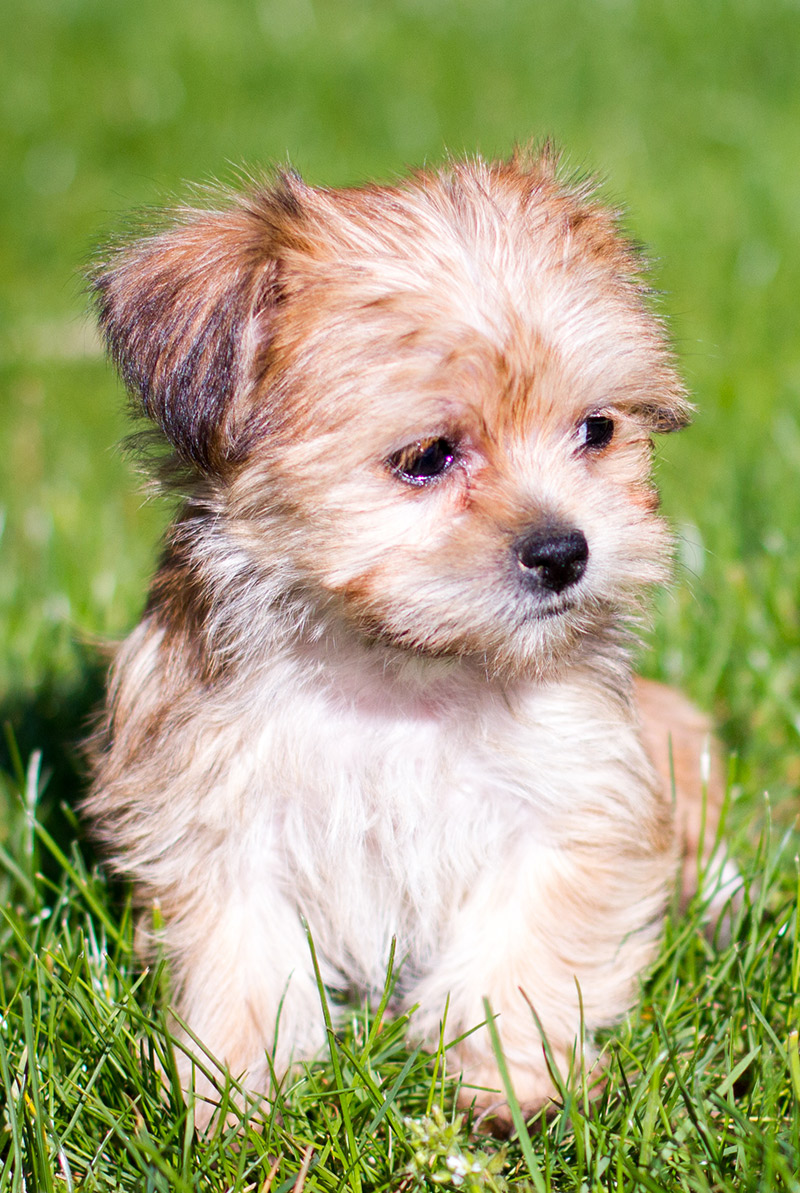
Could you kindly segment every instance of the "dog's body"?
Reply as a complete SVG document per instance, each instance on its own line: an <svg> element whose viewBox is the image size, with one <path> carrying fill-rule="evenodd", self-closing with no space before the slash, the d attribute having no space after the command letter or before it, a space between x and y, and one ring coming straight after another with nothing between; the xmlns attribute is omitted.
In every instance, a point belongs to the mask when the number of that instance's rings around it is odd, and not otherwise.
<svg viewBox="0 0 800 1193"><path fill-rule="evenodd" d="M308 921L327 985L371 993L382 987L392 937L402 959L397 1002L420 1005L412 1025L433 1043L449 997L447 1035L454 1038L479 1025L489 996L520 1100L532 1109L553 1093L531 1002L559 1065L568 1070L580 1021L578 986L588 1035L625 1013L653 949L678 855L666 762L670 733L683 760L677 799L697 803L702 727L689 707L652 685L634 689L624 635L643 588L661 577L668 541L649 482L650 433L685 423L688 407L641 282L636 254L588 191L561 185L546 153L533 162L455 164L395 187L318 192L290 177L218 213L190 212L171 230L119 252L95 277L102 324L124 376L191 474L190 497L170 533L145 619L120 651L89 807L118 867L133 877L144 904L158 900L179 1012L213 1053L256 1089L324 1044L322 1017L303 920ZM465 1038L454 1053L482 1105L497 1101L499 1084L487 1032Z"/></svg>

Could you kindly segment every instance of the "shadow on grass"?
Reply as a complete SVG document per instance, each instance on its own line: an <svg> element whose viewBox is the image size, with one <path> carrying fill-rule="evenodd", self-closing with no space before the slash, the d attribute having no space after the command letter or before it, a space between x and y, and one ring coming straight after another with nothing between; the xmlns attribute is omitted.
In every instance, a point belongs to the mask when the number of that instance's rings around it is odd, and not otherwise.
<svg viewBox="0 0 800 1193"><path fill-rule="evenodd" d="M41 796L37 816L62 848L68 846L75 836L74 825L64 809L77 811L88 784L88 769L84 754L84 746L94 726L105 688L107 663L98 653L82 648L80 669L68 679L54 675L46 677L34 693L10 693L0 709L0 720L5 730L0 736L0 770L14 777L19 765L13 754L17 750L23 769L35 751L41 752ZM84 852L93 853L89 834L81 833Z"/></svg>

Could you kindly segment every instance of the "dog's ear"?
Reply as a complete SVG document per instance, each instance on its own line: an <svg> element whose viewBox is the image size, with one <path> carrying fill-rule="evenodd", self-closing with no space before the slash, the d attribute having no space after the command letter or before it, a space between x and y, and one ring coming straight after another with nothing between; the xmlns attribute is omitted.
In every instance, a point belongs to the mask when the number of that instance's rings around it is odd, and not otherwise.
<svg viewBox="0 0 800 1193"><path fill-rule="evenodd" d="M655 434L672 432L680 430L688 426L692 419L693 407L679 381L671 392L659 402L654 402L641 410L645 425L650 432Z"/></svg>
<svg viewBox="0 0 800 1193"><path fill-rule="evenodd" d="M233 398L252 384L263 361L278 293L278 268L274 248L276 193L263 192L256 200L242 202L225 212L185 210L170 229L114 250L93 272L90 282L109 351L125 383L146 414L159 424L182 460L206 473L216 473L241 452L244 428L234 426Z"/></svg>

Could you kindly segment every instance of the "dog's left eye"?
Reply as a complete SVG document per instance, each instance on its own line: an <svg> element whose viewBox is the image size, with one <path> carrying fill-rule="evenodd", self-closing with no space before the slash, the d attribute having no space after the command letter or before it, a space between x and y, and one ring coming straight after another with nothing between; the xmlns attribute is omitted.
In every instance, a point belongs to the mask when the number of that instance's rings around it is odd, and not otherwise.
<svg viewBox="0 0 800 1193"><path fill-rule="evenodd" d="M597 414L588 416L578 427L578 440L581 448L596 449L606 447L614 435L614 421L608 416Z"/></svg>
<svg viewBox="0 0 800 1193"><path fill-rule="evenodd" d="M456 457L456 448L446 437L431 437L406 446L389 457L389 467L403 479L415 484L424 484L440 476L450 468Z"/></svg>

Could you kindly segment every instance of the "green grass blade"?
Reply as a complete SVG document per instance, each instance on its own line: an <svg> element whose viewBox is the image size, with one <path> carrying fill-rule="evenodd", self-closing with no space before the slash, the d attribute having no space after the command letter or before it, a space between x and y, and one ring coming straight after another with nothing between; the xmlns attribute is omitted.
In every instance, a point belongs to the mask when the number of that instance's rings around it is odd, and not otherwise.
<svg viewBox="0 0 800 1193"><path fill-rule="evenodd" d="M483 1001L486 1025L490 1035L493 1050L515 1129L529 1173L537 1193L546 1193L546 1187L542 1174L523 1115L512 1084L503 1052L493 1012L487 997Z"/></svg>

